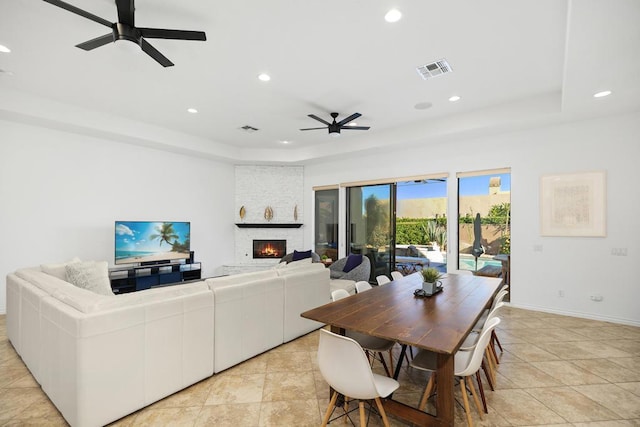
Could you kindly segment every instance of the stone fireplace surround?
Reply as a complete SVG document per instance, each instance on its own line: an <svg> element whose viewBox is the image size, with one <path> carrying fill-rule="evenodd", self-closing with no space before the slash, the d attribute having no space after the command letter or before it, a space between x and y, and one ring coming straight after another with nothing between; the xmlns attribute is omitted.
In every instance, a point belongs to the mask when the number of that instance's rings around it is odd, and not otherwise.
<svg viewBox="0 0 640 427"><path fill-rule="evenodd" d="M236 165L235 170L235 192L234 223L252 224L252 228L242 228L234 225L235 260L233 264L223 265L223 274L232 274L263 270L276 265L280 259L260 258L253 258L253 240L285 240L287 253L310 249L305 247L302 228L278 228L277 224L301 224L304 216L303 207L303 185L304 175L302 166L274 166ZM274 217L268 222L264 217L266 207L271 207ZM240 217L240 208L244 206L245 218ZM268 224L267 228L259 228L259 224ZM293 214L297 209L297 220Z"/></svg>

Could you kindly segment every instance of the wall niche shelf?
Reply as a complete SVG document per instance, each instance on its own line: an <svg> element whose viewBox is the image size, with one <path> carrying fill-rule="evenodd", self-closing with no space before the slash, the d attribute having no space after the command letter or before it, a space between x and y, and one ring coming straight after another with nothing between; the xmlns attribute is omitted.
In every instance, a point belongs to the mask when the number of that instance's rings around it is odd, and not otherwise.
<svg viewBox="0 0 640 427"><path fill-rule="evenodd" d="M299 228L304 224L298 223L236 223L235 225L239 228Z"/></svg>

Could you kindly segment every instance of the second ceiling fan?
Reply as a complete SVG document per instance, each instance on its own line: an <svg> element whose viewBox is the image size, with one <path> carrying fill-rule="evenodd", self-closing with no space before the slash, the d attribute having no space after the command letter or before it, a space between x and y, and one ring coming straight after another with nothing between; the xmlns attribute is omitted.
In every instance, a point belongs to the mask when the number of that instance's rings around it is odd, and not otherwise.
<svg viewBox="0 0 640 427"><path fill-rule="evenodd" d="M342 129L357 130L368 130L371 128L367 126L362 126L348 125L348 123L356 119L362 115L359 113L355 113L338 122L336 120L340 113L333 112L330 114L333 119L332 123L329 122L313 114L309 114L308 116L326 125L327 126L321 127L300 129L301 131L314 130L324 129L328 129L329 135L335 137L339 136Z"/></svg>
<svg viewBox="0 0 640 427"><path fill-rule="evenodd" d="M118 21L113 23L61 0L43 0L46 2L98 23L111 28L112 32L77 45L75 47L88 51L119 40L126 40L138 44L142 50L163 66L167 67L175 65L144 39L148 38L188 40L206 41L206 34L201 31L194 31L135 27L135 9L134 0L115 0L117 9Z"/></svg>

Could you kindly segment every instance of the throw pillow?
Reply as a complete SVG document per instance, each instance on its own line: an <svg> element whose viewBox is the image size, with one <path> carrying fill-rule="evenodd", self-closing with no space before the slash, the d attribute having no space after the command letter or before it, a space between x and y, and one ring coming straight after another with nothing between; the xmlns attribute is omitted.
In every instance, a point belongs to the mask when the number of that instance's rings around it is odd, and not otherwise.
<svg viewBox="0 0 640 427"><path fill-rule="evenodd" d="M89 261L89 262L70 263L66 267L66 274L69 282L76 286L93 292L98 294L112 296L114 295L112 291L108 273L108 265L106 261L100 262Z"/></svg>
<svg viewBox="0 0 640 427"><path fill-rule="evenodd" d="M73 259L69 261L64 263L48 264L41 264L41 270L45 273L58 278L64 281L68 281L66 273L66 266L71 263L78 263L82 261L78 257L74 257Z"/></svg>
<svg viewBox="0 0 640 427"><path fill-rule="evenodd" d="M347 260L343 269L343 272L349 272L358 266L362 263L362 255L360 254L350 254L347 259Z"/></svg>
<svg viewBox="0 0 640 427"><path fill-rule="evenodd" d="M298 261L307 258L311 258L311 250L298 252L299 251L294 250L292 258L292 261Z"/></svg>

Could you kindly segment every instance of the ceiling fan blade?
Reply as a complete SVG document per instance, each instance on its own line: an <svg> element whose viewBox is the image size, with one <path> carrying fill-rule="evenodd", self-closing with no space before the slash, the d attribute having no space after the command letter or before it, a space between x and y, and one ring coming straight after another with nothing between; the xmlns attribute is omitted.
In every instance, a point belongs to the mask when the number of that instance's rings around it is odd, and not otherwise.
<svg viewBox="0 0 640 427"><path fill-rule="evenodd" d="M175 65L167 58L156 49L143 39L141 38L140 43L142 50L163 66L167 67Z"/></svg>
<svg viewBox="0 0 640 427"><path fill-rule="evenodd" d="M359 113L355 113L350 116L344 119L337 123L340 126L342 126L351 121L356 119L362 115Z"/></svg>
<svg viewBox="0 0 640 427"><path fill-rule="evenodd" d="M368 130L371 128L367 126L351 126L347 125L340 128L344 130L350 130L348 129L355 130Z"/></svg>
<svg viewBox="0 0 640 427"><path fill-rule="evenodd" d="M65 2L58 0L43 0L46 2L66 10L101 24L108 27L112 27L112 23L102 18L85 11Z"/></svg>
<svg viewBox="0 0 640 427"><path fill-rule="evenodd" d="M138 28L142 36L146 38L169 39L189 40L206 41L206 36L205 32L199 31L175 30L168 29L146 28Z"/></svg>
<svg viewBox="0 0 640 427"><path fill-rule="evenodd" d="M330 123L323 119L313 114L309 114L308 117L310 117L327 125L327 126L331 124Z"/></svg>
<svg viewBox="0 0 640 427"><path fill-rule="evenodd" d="M314 130L327 129L327 127L317 127L315 128L310 128L300 129L301 131Z"/></svg>
<svg viewBox="0 0 640 427"><path fill-rule="evenodd" d="M114 36L112 32L108 34L104 35L76 45L76 47L80 48L86 51L89 51L112 42L114 42Z"/></svg>
<svg viewBox="0 0 640 427"><path fill-rule="evenodd" d="M118 13L118 22L133 27L135 26L134 21L134 13L135 11L134 0L116 0L116 4Z"/></svg>

